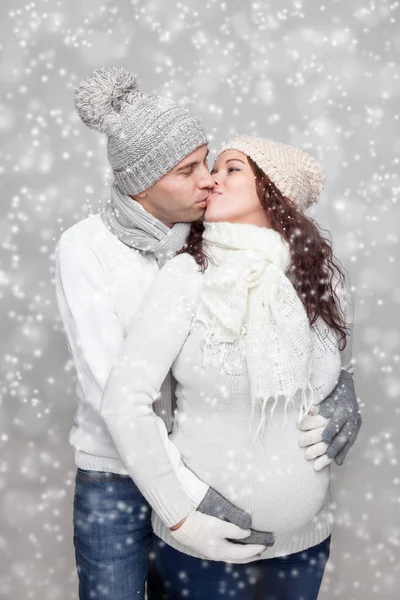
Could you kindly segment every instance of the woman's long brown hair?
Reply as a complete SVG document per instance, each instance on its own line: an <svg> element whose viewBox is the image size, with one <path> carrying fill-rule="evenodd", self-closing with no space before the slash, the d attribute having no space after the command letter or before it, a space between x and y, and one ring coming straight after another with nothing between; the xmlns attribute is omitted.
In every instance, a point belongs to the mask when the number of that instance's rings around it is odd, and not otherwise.
<svg viewBox="0 0 400 600"><path fill-rule="evenodd" d="M284 239L288 242L291 256L291 264L286 274L297 292L307 312L311 327L320 315L327 325L340 335L341 351L345 348L348 327L341 312L339 300L333 288L333 282L336 276L337 281L335 285L339 283L343 286L345 277L334 257L330 240L326 239L321 235L319 226L314 220L304 215L289 198L283 196L276 186L251 158L247 157L255 176L257 193L261 204L268 214L272 228L281 234ZM203 223L199 221L192 223L186 246L179 253L185 252L193 256L203 272L207 268L208 258L202 246Z"/></svg>

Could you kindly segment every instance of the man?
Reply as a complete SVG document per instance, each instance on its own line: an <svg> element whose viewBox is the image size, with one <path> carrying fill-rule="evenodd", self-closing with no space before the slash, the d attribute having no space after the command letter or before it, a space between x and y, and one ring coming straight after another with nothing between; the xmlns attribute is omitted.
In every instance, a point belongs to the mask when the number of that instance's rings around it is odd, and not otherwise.
<svg viewBox="0 0 400 600"><path fill-rule="evenodd" d="M200 220L205 212L206 200L213 183L207 167L207 138L199 120L170 100L141 93L135 76L122 69L99 69L79 85L75 95L75 105L84 124L108 136L108 156L114 175L110 201L103 213L84 219L63 233L57 248L56 288L60 313L77 374L77 407L69 441L74 448L77 470L74 503L74 539L80 600L106 597L115 600L143 599L151 541L150 506L126 469L100 416L102 393L127 331L134 326L134 318L160 267L185 245L191 222ZM163 442L175 474L190 499L187 505L201 513L204 529L215 547L223 547L235 562L257 554L262 546L252 543L251 517L228 503L182 465L178 449L164 436ZM318 449L317 460L330 461L328 442L336 442L335 453L343 447L342 439L338 447L335 417L337 408L345 403L331 397L329 429L331 440L325 439L315 429L310 416L305 428L310 429L302 443ZM174 394L173 380L168 375L161 389L160 399L153 404L163 429L171 430ZM184 515L176 513L172 502L170 509L178 527ZM273 545L273 534L268 534L262 543ZM247 540L247 544L235 544L227 539ZM353 397L338 386L342 397ZM321 430L321 415L317 424Z"/></svg>

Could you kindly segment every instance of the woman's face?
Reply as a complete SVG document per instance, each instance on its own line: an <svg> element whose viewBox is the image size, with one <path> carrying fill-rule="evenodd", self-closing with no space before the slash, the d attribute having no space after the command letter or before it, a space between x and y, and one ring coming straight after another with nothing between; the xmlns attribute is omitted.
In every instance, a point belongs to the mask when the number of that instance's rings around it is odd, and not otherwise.
<svg viewBox="0 0 400 600"><path fill-rule="evenodd" d="M271 226L266 212L261 205L257 194L255 177L246 155L236 150L227 150L220 155L214 164L211 174L214 181L214 185L207 199L207 206L204 218L208 222L224 222L254 224L260 226Z"/></svg>

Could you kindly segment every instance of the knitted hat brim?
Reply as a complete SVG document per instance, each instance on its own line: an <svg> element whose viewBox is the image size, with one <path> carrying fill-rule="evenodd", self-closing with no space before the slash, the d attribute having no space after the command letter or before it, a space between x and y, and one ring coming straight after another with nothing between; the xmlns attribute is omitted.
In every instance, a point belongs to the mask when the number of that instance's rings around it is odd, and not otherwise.
<svg viewBox="0 0 400 600"><path fill-rule="evenodd" d="M313 203L318 201L325 181L325 175L321 167L313 157L303 150L273 140L244 136L235 138L223 144L216 156L216 161L223 152L230 150L236 150L251 158L274 184L283 195L293 201L301 210L305 210ZM283 165L280 154L285 149L285 156ZM266 151L265 144L270 144L271 148ZM292 159L289 153L293 154Z"/></svg>
<svg viewBox="0 0 400 600"><path fill-rule="evenodd" d="M208 144L207 136L201 123L198 119L191 118L182 122L179 128L171 134L163 139L160 143L135 162L133 166L120 171L114 169L115 182L120 190L124 193L131 195L137 194L149 188L169 172L186 157L200 147Z"/></svg>

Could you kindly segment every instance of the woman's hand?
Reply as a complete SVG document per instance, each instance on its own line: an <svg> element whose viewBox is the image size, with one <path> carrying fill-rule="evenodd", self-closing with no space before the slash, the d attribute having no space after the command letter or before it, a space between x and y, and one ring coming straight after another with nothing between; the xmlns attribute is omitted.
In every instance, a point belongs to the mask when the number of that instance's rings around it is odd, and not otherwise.
<svg viewBox="0 0 400 600"><path fill-rule="evenodd" d="M242 510L234 505L212 488L210 487L202 500L197 507L198 512L224 520L234 524L243 529L250 529L252 523L252 519L250 514Z"/></svg>
<svg viewBox="0 0 400 600"><path fill-rule="evenodd" d="M203 514L194 509L182 522L170 529L171 536L180 543L186 546L207 559L232 563L245 563L256 557L265 550L266 546L259 544L239 544L228 540L242 540L250 536L251 532L250 529L242 529L233 524L211 516Z"/></svg>
<svg viewBox="0 0 400 600"><path fill-rule="evenodd" d="M198 511L204 514L215 517L236 525L242 529L250 529L251 533L248 537L240 540L240 542L235 541L234 543L249 544L260 544L269 547L273 546L275 542L275 537L272 532L258 531L251 529L252 519L250 514L234 505L221 495L217 491L210 487L197 508ZM178 526L183 523L184 519Z"/></svg>

